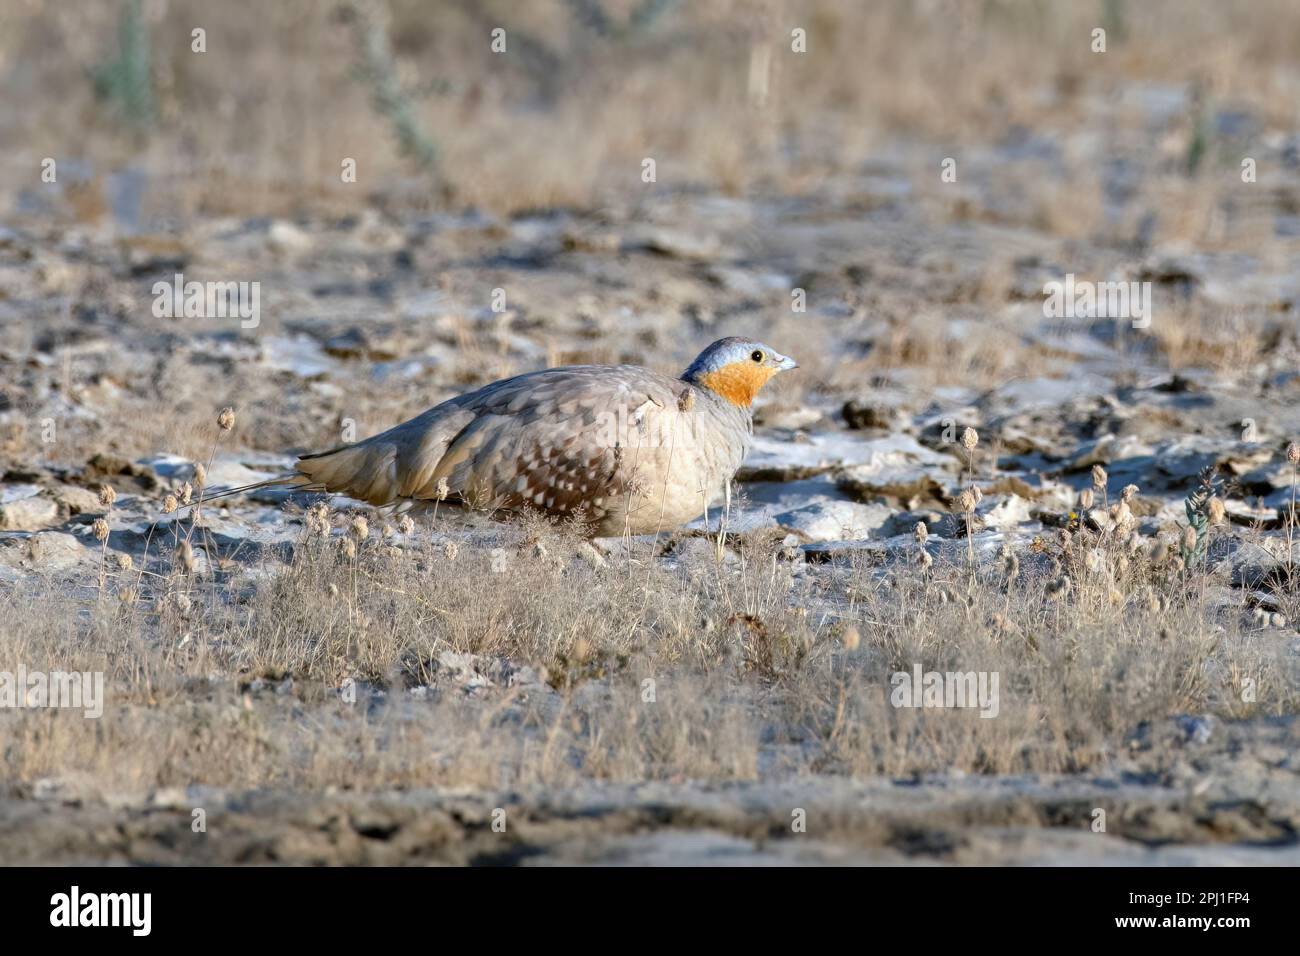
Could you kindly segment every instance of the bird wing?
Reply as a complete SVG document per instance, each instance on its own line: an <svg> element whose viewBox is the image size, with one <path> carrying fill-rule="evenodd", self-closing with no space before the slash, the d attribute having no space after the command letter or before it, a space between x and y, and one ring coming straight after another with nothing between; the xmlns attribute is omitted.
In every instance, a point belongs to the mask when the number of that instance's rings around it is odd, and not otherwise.
<svg viewBox="0 0 1300 956"><path fill-rule="evenodd" d="M441 477L475 505L513 507L528 504L556 513L572 513L581 508L598 512L626 491L637 470L643 444L658 416L671 409L675 414L677 398L673 391L690 387L635 367L573 367L538 373L491 386L469 403L478 416L454 439L432 477L435 483Z"/></svg>

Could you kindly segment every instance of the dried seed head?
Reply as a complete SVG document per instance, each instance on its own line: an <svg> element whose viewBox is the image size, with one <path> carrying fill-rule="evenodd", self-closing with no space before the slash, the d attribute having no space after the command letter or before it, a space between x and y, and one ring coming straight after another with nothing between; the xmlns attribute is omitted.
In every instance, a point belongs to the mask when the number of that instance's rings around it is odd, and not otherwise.
<svg viewBox="0 0 1300 956"><path fill-rule="evenodd" d="M450 493L449 484L446 476L439 478L436 487L436 497L439 502L446 500Z"/></svg>
<svg viewBox="0 0 1300 956"><path fill-rule="evenodd" d="M115 555L115 562L118 569L123 571L127 571L131 569L133 564L132 556L120 552Z"/></svg>
<svg viewBox="0 0 1300 956"><path fill-rule="evenodd" d="M357 516L352 521L350 527L350 534L358 541L363 541L369 536L369 527L367 519L362 516Z"/></svg>
<svg viewBox="0 0 1300 956"><path fill-rule="evenodd" d="M178 610L182 615L188 614L192 607L192 603L189 597L184 594L176 594L175 603Z"/></svg>
<svg viewBox="0 0 1300 956"><path fill-rule="evenodd" d="M117 496L115 490L110 486L106 484L100 486L98 493L98 497L100 505L105 508L111 508L115 501Z"/></svg>
<svg viewBox="0 0 1300 956"><path fill-rule="evenodd" d="M447 560L454 561L458 555L459 548L455 541L447 541L444 547L444 554Z"/></svg>
<svg viewBox="0 0 1300 956"><path fill-rule="evenodd" d="M1134 484L1129 484L1122 489L1121 496L1121 500L1126 503L1130 502L1135 496L1139 490L1138 486Z"/></svg>
<svg viewBox="0 0 1300 956"><path fill-rule="evenodd" d="M1108 475L1105 469L1099 464L1095 464L1091 470L1091 476L1094 490L1099 493L1104 493L1107 486L1108 479Z"/></svg>
<svg viewBox="0 0 1300 956"><path fill-rule="evenodd" d="M228 432L232 430L235 422L235 410L228 406L222 409L217 419L217 423L221 431Z"/></svg>
<svg viewBox="0 0 1300 956"><path fill-rule="evenodd" d="M93 524L93 531L95 538L102 543L108 539L110 530L108 522L102 518L96 518Z"/></svg>
<svg viewBox="0 0 1300 956"><path fill-rule="evenodd" d="M180 503L183 505L188 505L191 503L194 489L192 484L187 481L182 484L179 490Z"/></svg>
<svg viewBox="0 0 1300 956"><path fill-rule="evenodd" d="M977 503L976 490L972 487L962 491L957 500L957 510L964 513L969 514L973 513Z"/></svg>
<svg viewBox="0 0 1300 956"><path fill-rule="evenodd" d="M1181 542L1183 549L1187 551L1194 551L1197 545L1197 533L1195 528L1189 525L1183 532Z"/></svg>
<svg viewBox="0 0 1300 956"><path fill-rule="evenodd" d="M972 452L978 444L979 438L978 434L975 429L968 427L964 429L961 438L961 444L968 452Z"/></svg>
<svg viewBox="0 0 1300 956"><path fill-rule="evenodd" d="M928 539L929 535L928 529L926 523L922 521L916 524L914 528L914 539L918 545L924 546Z"/></svg>
<svg viewBox="0 0 1300 956"><path fill-rule="evenodd" d="M328 505L322 502L312 506L306 513L305 524L309 534L314 534L324 537L329 535L331 528L331 523Z"/></svg>
<svg viewBox="0 0 1300 956"><path fill-rule="evenodd" d="M345 558L350 560L356 558L356 546L354 540L349 537L339 538L339 548L341 553Z"/></svg>
<svg viewBox="0 0 1300 956"><path fill-rule="evenodd" d="M195 568L195 556L190 542L186 540L182 540L178 545L176 549L176 558L182 569L188 574L193 572Z"/></svg>
<svg viewBox="0 0 1300 956"><path fill-rule="evenodd" d="M922 549L917 556L917 563L921 570L927 570L933 565L933 559L929 552Z"/></svg>
<svg viewBox="0 0 1300 956"><path fill-rule="evenodd" d="M193 483L195 487L201 489L206 486L206 467L200 463L194 464L194 479Z"/></svg>
<svg viewBox="0 0 1300 956"><path fill-rule="evenodd" d="M1073 537L1068 529L1061 529L1058 534L1058 540L1060 545L1063 550L1069 550L1072 544Z"/></svg>
<svg viewBox="0 0 1300 956"><path fill-rule="evenodd" d="M592 649L590 644L585 638L579 637L575 642L573 646L573 656L576 661L584 661L590 657Z"/></svg>
<svg viewBox="0 0 1300 956"><path fill-rule="evenodd" d="M1094 499L1094 494L1091 488L1080 491L1078 498L1078 504L1081 511L1085 512L1089 510L1093 507Z"/></svg>
<svg viewBox="0 0 1300 956"><path fill-rule="evenodd" d="M410 535L414 530L414 520L408 515L403 514L398 521L398 531L403 535Z"/></svg>
<svg viewBox="0 0 1300 956"><path fill-rule="evenodd" d="M1216 496L1211 498L1207 504L1207 513L1209 520L1212 524L1222 524L1226 519L1226 509L1222 500Z"/></svg>
<svg viewBox="0 0 1300 956"><path fill-rule="evenodd" d="M175 495L169 494L164 497L163 504L163 513L168 514L175 512L178 507L178 501Z"/></svg>
<svg viewBox="0 0 1300 956"><path fill-rule="evenodd" d="M1286 453L1287 460L1293 464L1300 463L1300 444L1293 442L1287 446Z"/></svg>

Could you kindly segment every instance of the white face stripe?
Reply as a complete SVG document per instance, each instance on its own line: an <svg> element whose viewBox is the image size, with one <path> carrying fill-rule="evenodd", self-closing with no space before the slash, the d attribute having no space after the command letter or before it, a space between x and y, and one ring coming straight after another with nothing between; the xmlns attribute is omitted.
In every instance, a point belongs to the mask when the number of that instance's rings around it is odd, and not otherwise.
<svg viewBox="0 0 1300 956"><path fill-rule="evenodd" d="M791 360L774 349L759 342L755 341L741 349L735 361L751 361L754 352L762 352L766 360L770 361L780 366L784 363Z"/></svg>
<svg viewBox="0 0 1300 956"><path fill-rule="evenodd" d="M797 368L798 364L795 360L756 340L734 339L726 342L725 347L708 350L696 359L688 369L688 373L696 375L719 371L727 366L737 364L752 364L755 352L761 352L763 356L762 363L779 371Z"/></svg>

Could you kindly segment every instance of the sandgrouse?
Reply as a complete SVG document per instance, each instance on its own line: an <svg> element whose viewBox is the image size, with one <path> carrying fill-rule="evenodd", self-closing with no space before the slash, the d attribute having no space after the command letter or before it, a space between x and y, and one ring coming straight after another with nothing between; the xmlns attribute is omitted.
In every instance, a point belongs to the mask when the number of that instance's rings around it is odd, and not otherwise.
<svg viewBox="0 0 1300 956"><path fill-rule="evenodd" d="M381 506L451 499L475 508L510 511L530 508L580 522L593 535L639 534L672 529L705 513L739 468L752 439L751 401L775 373L797 367L793 360L760 343L732 336L712 343L676 380L637 366L563 366L508 378L442 403L401 424L359 443L300 457L293 475L223 492L229 494L271 484L338 493Z"/></svg>

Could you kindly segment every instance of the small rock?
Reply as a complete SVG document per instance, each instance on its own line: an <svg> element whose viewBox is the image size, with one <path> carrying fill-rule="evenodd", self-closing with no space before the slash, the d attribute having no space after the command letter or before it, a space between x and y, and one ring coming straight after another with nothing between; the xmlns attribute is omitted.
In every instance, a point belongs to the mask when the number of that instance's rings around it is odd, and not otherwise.
<svg viewBox="0 0 1300 956"><path fill-rule="evenodd" d="M855 499L867 501L881 497L897 499L910 508L931 502L942 502L945 498L944 487L931 471L920 467L898 467L884 470L864 467L847 469L837 477L837 488Z"/></svg>
<svg viewBox="0 0 1300 956"><path fill-rule="evenodd" d="M271 224L267 234L267 245L272 251L283 254L298 254L308 251L312 247L313 241L310 235L292 223L280 219Z"/></svg>
<svg viewBox="0 0 1300 956"><path fill-rule="evenodd" d="M0 530L13 530L30 531L48 527L59 523L59 506L54 500L40 495L35 495L0 505Z"/></svg>
<svg viewBox="0 0 1300 956"><path fill-rule="evenodd" d="M913 535L918 523L926 524L929 535L944 536L947 524L948 512L931 509L914 510L895 513L879 531L879 537L890 538L901 535Z"/></svg>
<svg viewBox="0 0 1300 956"><path fill-rule="evenodd" d="M42 488L39 484L5 484L0 486L0 506L34 496L41 492Z"/></svg>
<svg viewBox="0 0 1300 956"><path fill-rule="evenodd" d="M679 230L651 225L634 229L623 239L622 248L626 251L649 251L671 258L691 260L715 261L723 257L722 245L717 236L704 234L691 230Z"/></svg>
<svg viewBox="0 0 1300 956"><path fill-rule="evenodd" d="M34 781L32 787L32 797L37 800L48 800L57 799L61 796L64 789L64 784L55 778L43 777Z"/></svg>
<svg viewBox="0 0 1300 956"><path fill-rule="evenodd" d="M813 504L776 515L775 520L781 527L803 533L809 541L829 541L859 539L867 537L869 533L878 529L892 516L893 510L882 504L863 504L847 501L831 501Z"/></svg>
<svg viewBox="0 0 1300 956"><path fill-rule="evenodd" d="M193 478L195 471L193 462L189 459L178 455L163 453L137 460L136 465L151 472L167 482L179 483Z"/></svg>
<svg viewBox="0 0 1300 956"><path fill-rule="evenodd" d="M895 430L906 421L906 417L892 407L879 403L873 403L856 400L849 400L843 405L841 413L849 429L874 429Z"/></svg>
<svg viewBox="0 0 1300 956"><path fill-rule="evenodd" d="M986 526L1002 530L1009 530L1031 520L1030 511L1030 503L1017 495L1008 494L995 501L986 498L978 510Z"/></svg>
<svg viewBox="0 0 1300 956"><path fill-rule="evenodd" d="M770 405L754 410L755 423L768 428L794 429L804 429L819 424L825 416L820 409L802 405L792 406L787 405L777 406Z"/></svg>
<svg viewBox="0 0 1300 956"><path fill-rule="evenodd" d="M437 658L437 673L439 680L448 679L465 690L470 691L493 686L493 681L479 669L480 660L475 654L444 651Z"/></svg>
<svg viewBox="0 0 1300 956"><path fill-rule="evenodd" d="M17 539L10 543L6 551L17 551L18 563L23 567L45 571L57 571L73 567L93 553L76 537L68 533L52 531L41 531L23 540Z"/></svg>
<svg viewBox="0 0 1300 956"><path fill-rule="evenodd" d="M1213 734L1215 723L1213 716L1207 715L1202 716L1182 715L1176 718L1176 723L1185 736L1187 741L1202 744L1209 742Z"/></svg>
<svg viewBox="0 0 1300 956"><path fill-rule="evenodd" d="M96 453L81 470L80 479L94 485L102 483L112 484L119 492L151 494L157 491L161 486L157 473L149 465L129 461L119 456L108 453Z"/></svg>
<svg viewBox="0 0 1300 956"><path fill-rule="evenodd" d="M53 491L54 500L71 515L99 513L104 510L97 493L89 489L72 485L61 485Z"/></svg>
<svg viewBox="0 0 1300 956"><path fill-rule="evenodd" d="M149 803L155 808L178 809L189 807L189 801L185 790L179 787L168 787L157 790L152 794Z"/></svg>
<svg viewBox="0 0 1300 956"><path fill-rule="evenodd" d="M841 470L855 476L887 479L891 473L916 472L929 476L957 468L957 460L924 447L909 435L892 435L869 439L848 432L810 433L797 442L770 436L755 436L752 452L736 477L741 481L792 481Z"/></svg>

